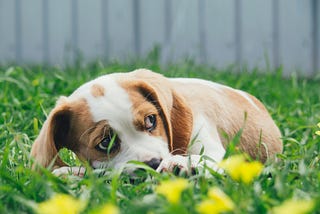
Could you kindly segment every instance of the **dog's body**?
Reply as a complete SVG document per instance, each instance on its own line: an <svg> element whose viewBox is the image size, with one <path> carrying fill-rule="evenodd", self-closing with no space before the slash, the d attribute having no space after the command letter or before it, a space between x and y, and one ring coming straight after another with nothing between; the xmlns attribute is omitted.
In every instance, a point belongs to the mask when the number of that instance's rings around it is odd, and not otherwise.
<svg viewBox="0 0 320 214"><path fill-rule="evenodd" d="M242 91L204 80L183 78L171 79L144 69L140 69L130 73L121 73L106 75L84 84L68 97L61 97L44 124L39 135L34 144L31 153L37 163L47 168L53 160L55 168L66 166L57 156L59 149L65 147L77 154L80 159L87 161L95 168L103 167L122 168L129 160L135 160L143 162L160 171L166 170L171 171L176 165L186 169L189 163L195 168L200 159L200 152L203 148L204 154L216 161L220 161L224 157L228 142L243 128L238 147L252 157L264 161L282 151L281 133L263 105L254 97ZM67 168L60 168L57 173L64 173Z"/></svg>

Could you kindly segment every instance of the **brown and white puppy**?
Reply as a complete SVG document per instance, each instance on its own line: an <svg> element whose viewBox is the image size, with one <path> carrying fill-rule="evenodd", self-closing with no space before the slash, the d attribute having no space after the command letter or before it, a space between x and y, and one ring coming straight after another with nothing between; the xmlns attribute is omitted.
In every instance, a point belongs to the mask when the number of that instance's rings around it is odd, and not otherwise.
<svg viewBox="0 0 320 214"><path fill-rule="evenodd" d="M238 148L247 153L253 158L259 159L263 162L282 152L281 133L263 105L256 98L245 92L212 82L198 79L178 78L168 78L145 69L141 69L128 73L118 73L102 76L83 85L68 97L61 97L45 122L32 148L31 153L37 163L45 167L49 166L53 161L56 174L66 173L70 170L83 173L83 169L67 167L58 156L58 151L65 147L71 150L81 159L89 162L93 168L123 168L129 160L143 161L158 171L172 171L174 167L178 166L186 170L189 165L196 167L200 159L200 151L204 148L204 155L208 156L218 162L224 157L228 142L243 128ZM113 138L113 144L109 145Z"/></svg>

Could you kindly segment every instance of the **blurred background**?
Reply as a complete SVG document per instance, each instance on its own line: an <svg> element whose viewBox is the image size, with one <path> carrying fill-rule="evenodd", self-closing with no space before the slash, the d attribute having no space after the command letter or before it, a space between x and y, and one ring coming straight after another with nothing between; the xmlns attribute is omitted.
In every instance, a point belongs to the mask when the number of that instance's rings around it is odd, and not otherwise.
<svg viewBox="0 0 320 214"><path fill-rule="evenodd" d="M257 67L267 71L282 66L284 74L299 72L310 77L319 74L320 62L320 3L316 0L160 0L34 0L0 0L0 64L38 64L61 65L68 64L80 59L84 63L96 60L111 61L144 57L157 47L161 62L166 63L187 59L221 68L237 65L243 66L251 69Z"/></svg>

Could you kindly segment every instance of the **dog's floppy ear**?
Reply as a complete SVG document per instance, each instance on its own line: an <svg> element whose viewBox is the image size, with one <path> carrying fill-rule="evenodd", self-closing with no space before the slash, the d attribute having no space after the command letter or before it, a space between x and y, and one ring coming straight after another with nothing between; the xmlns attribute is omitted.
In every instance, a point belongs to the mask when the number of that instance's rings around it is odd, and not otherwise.
<svg viewBox="0 0 320 214"><path fill-rule="evenodd" d="M175 92L173 91L172 95L173 101L172 110L171 108L170 116L170 120L172 128L172 140L171 145L173 154L186 154L187 152L188 146L191 139L191 135L193 126L193 119L192 112L190 108L186 103L184 99Z"/></svg>
<svg viewBox="0 0 320 214"><path fill-rule="evenodd" d="M176 154L186 154L191 137L192 130L193 126L193 119L192 112L190 108L186 103L183 97L178 94L173 88L170 82L163 76L144 69L143 70L139 70L134 73L140 79L145 81L138 81L138 87L141 92L148 99L155 104L164 122L164 126L166 130L169 145L169 149L171 153Z"/></svg>
<svg viewBox="0 0 320 214"><path fill-rule="evenodd" d="M35 160L34 168L37 164L47 168L51 164L53 164L53 167L59 167L67 165L60 159L58 155L58 151L67 144L68 137L71 123L72 112L69 106L65 103L61 103L61 97L60 99L60 103L58 102L57 106L52 110L44 124L41 130L39 135L32 146L31 155Z"/></svg>

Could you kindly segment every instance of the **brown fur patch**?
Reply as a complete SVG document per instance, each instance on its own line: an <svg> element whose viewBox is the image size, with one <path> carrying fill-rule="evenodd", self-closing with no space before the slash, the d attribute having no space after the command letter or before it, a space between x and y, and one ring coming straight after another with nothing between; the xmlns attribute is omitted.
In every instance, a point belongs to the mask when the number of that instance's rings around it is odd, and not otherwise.
<svg viewBox="0 0 320 214"><path fill-rule="evenodd" d="M102 86L98 84L93 84L91 88L91 94L95 97L104 96L105 92L105 88Z"/></svg>
<svg viewBox="0 0 320 214"><path fill-rule="evenodd" d="M173 149L172 153L175 154L181 154L186 155L189 144L191 140L191 136L193 127L193 117L192 112L189 106L188 106L183 98L175 93L173 93L173 107L171 113L171 121L173 132L172 130L173 136Z"/></svg>

